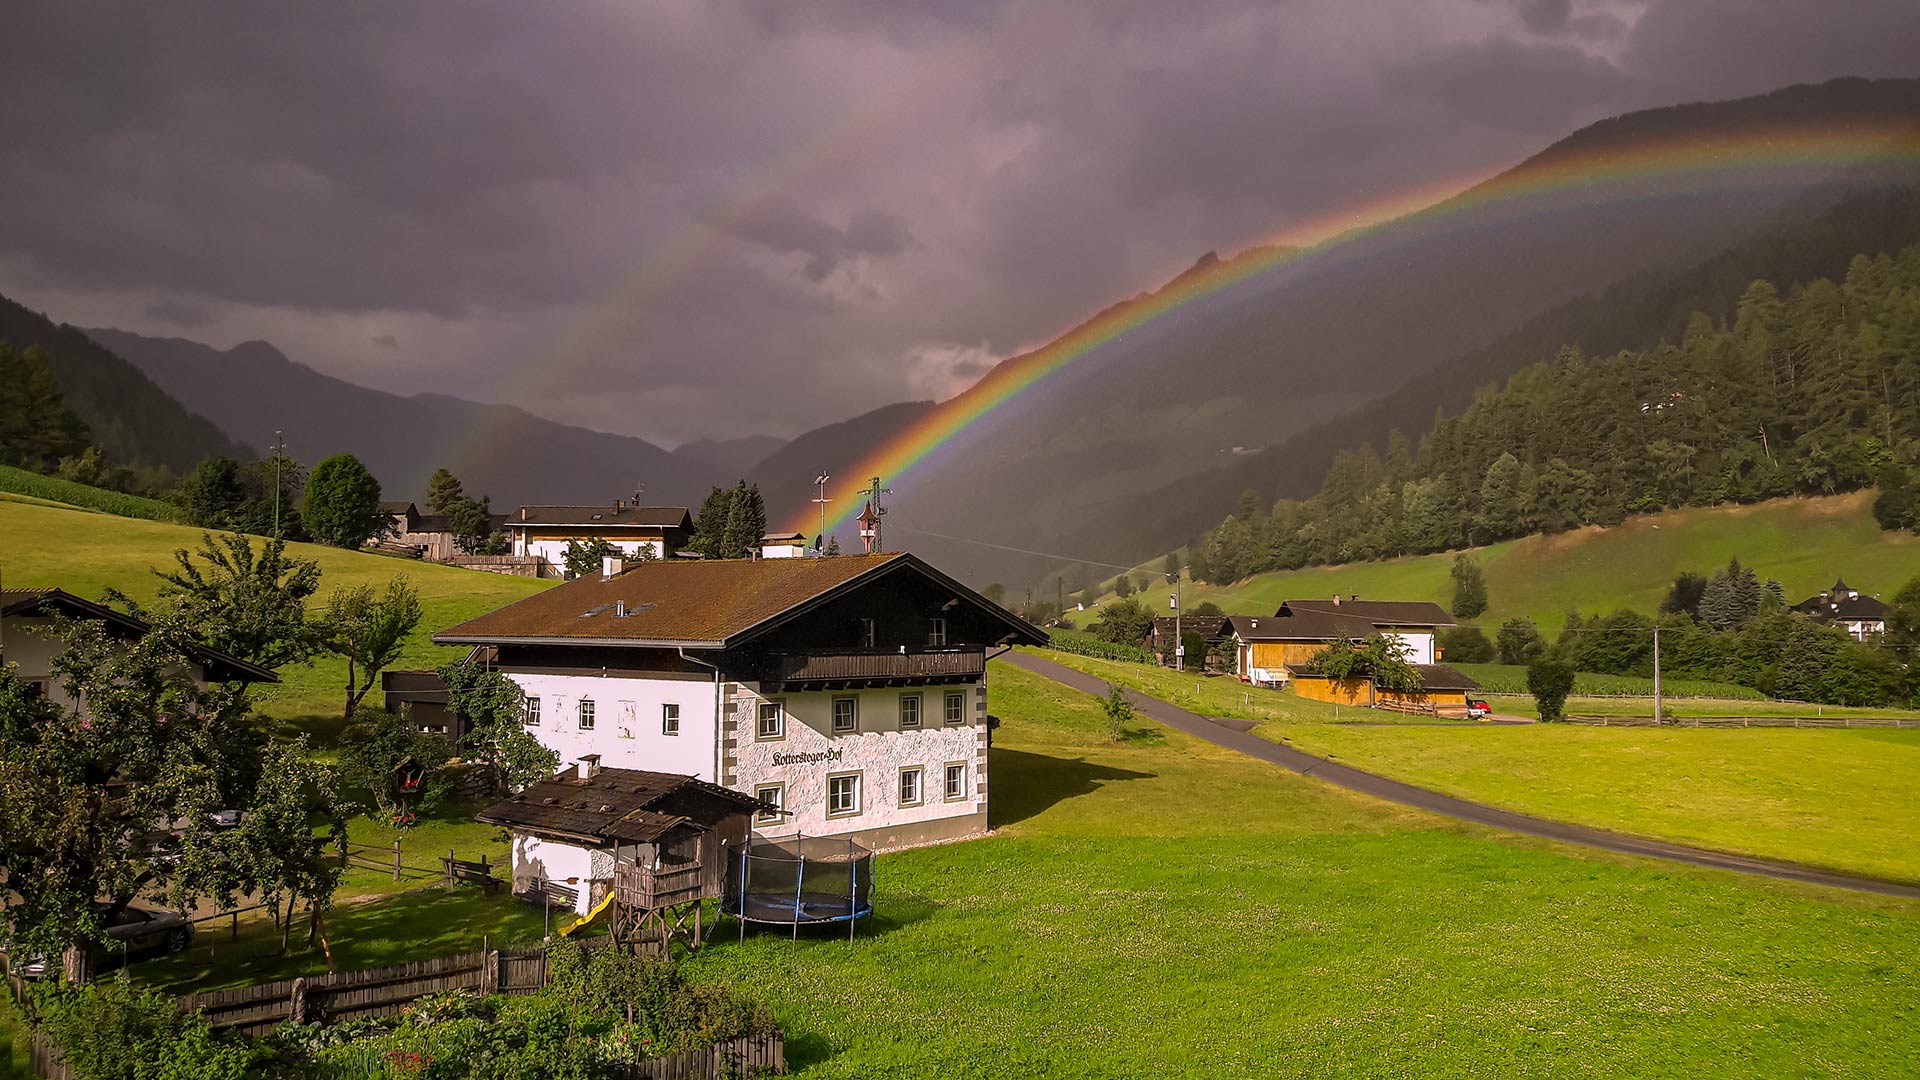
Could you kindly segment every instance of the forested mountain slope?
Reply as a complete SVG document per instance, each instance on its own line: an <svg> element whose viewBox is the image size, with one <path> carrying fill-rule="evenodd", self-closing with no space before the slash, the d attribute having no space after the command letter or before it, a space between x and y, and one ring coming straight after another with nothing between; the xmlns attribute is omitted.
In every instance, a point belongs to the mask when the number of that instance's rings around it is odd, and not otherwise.
<svg viewBox="0 0 1920 1080"><path fill-rule="evenodd" d="M54 321L6 298L0 296L0 340L21 352L38 345L45 353L64 402L88 426L87 441L103 450L112 464L134 467L163 466L181 474L205 457L217 453L246 459L254 456L242 440L231 438L211 421L189 409L133 364L80 330Z"/></svg>
<svg viewBox="0 0 1920 1080"><path fill-rule="evenodd" d="M1484 393L1460 415L1442 418L1414 452L1396 438L1384 460L1369 447L1337 456L1319 493L1306 500L1281 500L1269 511L1252 496L1193 553L1194 574L1206 580L1231 581L1265 570L1416 554L1624 520L1630 514L1681 507L1858 490L1893 466L1920 463L1920 245L1899 254L1856 257L1842 281L1819 279L1785 293L1763 280L1742 290L1729 321L1696 314L1679 342L1592 360L1573 349L1516 373L1498 392Z"/></svg>

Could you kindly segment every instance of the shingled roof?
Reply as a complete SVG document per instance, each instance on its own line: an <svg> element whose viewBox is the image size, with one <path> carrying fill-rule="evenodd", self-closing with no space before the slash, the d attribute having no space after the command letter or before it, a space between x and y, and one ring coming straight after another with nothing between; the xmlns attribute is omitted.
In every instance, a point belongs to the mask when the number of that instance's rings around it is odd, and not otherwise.
<svg viewBox="0 0 1920 1080"><path fill-rule="evenodd" d="M99 620L124 637L144 636L151 628L149 622L101 604L85 600L58 588L0 589L0 617L61 616L73 619ZM195 645L188 649L191 656L205 666L216 681L277 683L279 678L273 671L210 647Z"/></svg>
<svg viewBox="0 0 1920 1080"><path fill-rule="evenodd" d="M1006 624L1007 638L1030 644L1046 644L1044 634L908 553L821 558L644 561L626 563L622 572L609 578L595 572L434 634L438 644L561 644L654 647L731 648L816 605L887 574L919 572Z"/></svg>
<svg viewBox="0 0 1920 1080"><path fill-rule="evenodd" d="M508 525L512 527L551 526L580 526L673 529L692 529L692 520L686 507L634 506L623 504L570 505L523 505L509 518Z"/></svg>
<svg viewBox="0 0 1920 1080"><path fill-rule="evenodd" d="M657 809L673 796L693 792L745 812L778 809L749 795L680 774L618 768L600 768L591 777L581 778L575 769L562 772L476 814L476 820L522 831L594 843L616 839L649 843L685 821L704 828L717 824L717 820L699 820Z"/></svg>
<svg viewBox="0 0 1920 1080"><path fill-rule="evenodd" d="M1290 599L1283 601L1277 614L1284 616L1290 613L1296 616L1306 612L1315 612L1363 617L1382 627L1401 626L1434 627L1455 625L1454 619L1439 605L1432 602L1406 601L1366 601L1355 598L1342 601L1330 599Z"/></svg>
<svg viewBox="0 0 1920 1080"><path fill-rule="evenodd" d="M1831 589L1795 605L1791 610L1822 623L1837 621L1884 621L1890 609L1888 605L1876 598L1862 593L1847 586L1843 579L1838 579Z"/></svg>
<svg viewBox="0 0 1920 1080"><path fill-rule="evenodd" d="M1289 615L1259 616L1236 615L1227 617L1222 632L1235 634L1243 641L1330 641L1341 638L1356 641L1364 639L1379 631L1373 620L1354 614L1307 611L1296 611Z"/></svg>

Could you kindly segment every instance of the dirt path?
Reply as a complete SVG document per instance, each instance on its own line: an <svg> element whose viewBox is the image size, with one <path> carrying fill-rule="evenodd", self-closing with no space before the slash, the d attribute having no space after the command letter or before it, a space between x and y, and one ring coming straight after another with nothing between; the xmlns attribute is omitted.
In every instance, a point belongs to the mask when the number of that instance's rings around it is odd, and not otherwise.
<svg viewBox="0 0 1920 1080"><path fill-rule="evenodd" d="M1293 749L1129 689L1127 693L1142 715L1201 739L1351 790L1395 803L1507 831L1611 851L1800 882L1920 900L1920 885L1846 874L1757 857L1734 854L1612 832L1504 810L1397 781ZM1012 651L1000 659L1014 666L1084 692L1104 697L1109 685L1102 680L1037 656Z"/></svg>

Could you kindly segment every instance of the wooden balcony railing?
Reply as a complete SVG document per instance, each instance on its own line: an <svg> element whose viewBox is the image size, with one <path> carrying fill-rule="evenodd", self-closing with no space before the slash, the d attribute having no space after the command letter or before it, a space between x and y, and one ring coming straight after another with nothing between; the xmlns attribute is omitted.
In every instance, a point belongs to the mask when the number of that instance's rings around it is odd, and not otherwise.
<svg viewBox="0 0 1920 1080"><path fill-rule="evenodd" d="M906 652L864 651L773 654L768 660L764 681L784 683L870 683L954 681L978 677L984 673L984 649L974 648L933 649Z"/></svg>

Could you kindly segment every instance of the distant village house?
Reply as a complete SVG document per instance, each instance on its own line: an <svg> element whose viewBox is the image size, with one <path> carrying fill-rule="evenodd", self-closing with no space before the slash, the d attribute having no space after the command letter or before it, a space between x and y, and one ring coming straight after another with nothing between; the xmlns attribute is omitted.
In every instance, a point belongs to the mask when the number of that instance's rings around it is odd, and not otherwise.
<svg viewBox="0 0 1920 1080"><path fill-rule="evenodd" d="M1791 610L1821 624L1839 626L1856 640L1861 641L1885 631L1888 605L1873 596L1865 595L1847 586L1843 579L1837 579L1832 588L1795 605Z"/></svg>

